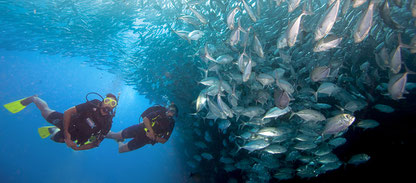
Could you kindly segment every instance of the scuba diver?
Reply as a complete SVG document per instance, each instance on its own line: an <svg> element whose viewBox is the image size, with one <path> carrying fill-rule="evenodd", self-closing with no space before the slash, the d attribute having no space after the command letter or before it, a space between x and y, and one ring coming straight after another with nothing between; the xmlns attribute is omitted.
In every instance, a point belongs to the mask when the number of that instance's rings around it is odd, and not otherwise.
<svg viewBox="0 0 416 183"><path fill-rule="evenodd" d="M141 114L141 118L143 118L143 122L129 127L121 131L116 133L111 131L107 134L105 138L110 138L116 140L118 143L119 149L119 153L127 152L138 149L142 147L147 144L164 143L167 142L170 137L173 130L175 124L175 120L173 118L175 115L177 118L178 110L177 106L172 102L167 109L164 107L159 105L153 106L147 109ZM132 140L125 144L122 142L127 138L133 138Z"/></svg>
<svg viewBox="0 0 416 183"><path fill-rule="evenodd" d="M68 109L63 113L58 112L49 108L47 103L36 95L12 102L3 106L14 114L22 110L28 105L33 102L41 112L43 118L54 126L50 126L42 127L38 129L39 134L43 139L51 135L52 140L59 143L66 143L67 146L75 150L85 150L98 147L106 134L110 131L112 124L112 120L115 114L114 109L117 105L119 99L114 95L110 93L104 98L97 93L93 92L87 94L86 98L87 102L74 106ZM97 94L103 101L96 99L89 101L87 96L91 94Z"/></svg>

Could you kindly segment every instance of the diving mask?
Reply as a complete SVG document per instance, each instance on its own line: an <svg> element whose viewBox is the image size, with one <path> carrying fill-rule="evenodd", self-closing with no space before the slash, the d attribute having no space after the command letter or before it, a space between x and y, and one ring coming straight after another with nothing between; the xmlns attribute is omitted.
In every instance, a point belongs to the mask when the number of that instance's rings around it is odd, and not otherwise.
<svg viewBox="0 0 416 183"><path fill-rule="evenodd" d="M104 99L104 104L108 105L113 108L116 106L117 106L117 101L111 98L108 97Z"/></svg>

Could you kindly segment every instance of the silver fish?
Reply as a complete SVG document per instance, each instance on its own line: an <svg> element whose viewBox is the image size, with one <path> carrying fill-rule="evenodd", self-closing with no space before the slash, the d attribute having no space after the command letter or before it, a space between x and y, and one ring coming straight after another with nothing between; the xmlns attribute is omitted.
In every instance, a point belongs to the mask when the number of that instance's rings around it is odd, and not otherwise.
<svg viewBox="0 0 416 183"><path fill-rule="evenodd" d="M249 80L252 70L252 62L250 57L248 63L248 65L247 63L245 70L244 68L243 78L243 82L247 82Z"/></svg>
<svg viewBox="0 0 416 183"><path fill-rule="evenodd" d="M283 109L277 108L279 107L274 107L269 110L262 119L271 118L277 118L281 116L286 114L287 113L292 109L289 106Z"/></svg>
<svg viewBox="0 0 416 183"><path fill-rule="evenodd" d="M230 30L234 30L235 18L236 13L242 9L238 8L240 7L238 6L236 7L228 14L227 19L227 23L228 27Z"/></svg>
<svg viewBox="0 0 416 183"><path fill-rule="evenodd" d="M256 78L263 86L264 88L264 86L268 86L274 83L275 82L274 78L270 75L269 74L261 73L262 74L258 74Z"/></svg>
<svg viewBox="0 0 416 183"><path fill-rule="evenodd" d="M259 140L250 141L249 143L242 145L244 146L239 147L237 143L238 148L237 152L242 148L248 150L249 152L250 153L256 150L259 150L264 148L270 145L271 144L266 141L261 139Z"/></svg>
<svg viewBox="0 0 416 183"><path fill-rule="evenodd" d="M381 104L377 104L373 107L376 109L380 111L381 112L387 113L391 113L394 112L394 108L391 107L387 105Z"/></svg>
<svg viewBox="0 0 416 183"><path fill-rule="evenodd" d="M225 115L226 115L230 118L233 118L233 113L232 111L226 103L224 103L224 100L223 102L219 93L217 96L217 102L219 107Z"/></svg>
<svg viewBox="0 0 416 183"><path fill-rule="evenodd" d="M255 52L259 57L264 58L264 52L261 44L259 39L258 38L256 34L254 34L254 38L252 39L254 39L253 48Z"/></svg>
<svg viewBox="0 0 416 183"><path fill-rule="evenodd" d="M416 17L416 0L411 0L410 6L412 15L414 17Z"/></svg>
<svg viewBox="0 0 416 183"><path fill-rule="evenodd" d="M354 33L354 42L357 43L358 43L364 40L367 36L372 26L373 17L374 7L374 3L376 3L372 0L371 0L366 11L363 13L359 21L357 22ZM354 1L354 5L356 1Z"/></svg>
<svg viewBox="0 0 416 183"><path fill-rule="evenodd" d="M265 136L268 137L273 137L280 136L284 134L284 131L279 129L275 127L265 127L261 129L256 133L259 135Z"/></svg>
<svg viewBox="0 0 416 183"><path fill-rule="evenodd" d="M233 57L227 54L228 55L222 55L216 58L215 62L219 64L227 64L232 62L233 61Z"/></svg>
<svg viewBox="0 0 416 183"><path fill-rule="evenodd" d="M318 94L322 93L323 94L328 94L326 95L331 96L336 93L340 91L340 88L336 85L332 83L328 82L323 82L325 83L322 83L314 94L315 96L316 101L317 101L318 95Z"/></svg>
<svg viewBox="0 0 416 183"><path fill-rule="evenodd" d="M207 19L200 13L196 11L196 10L189 6L188 5L188 9L193 13L194 13L195 16L199 19L201 23L206 24L208 23Z"/></svg>
<svg viewBox="0 0 416 183"><path fill-rule="evenodd" d="M348 12L348 11L352 0L344 0L344 1L341 12L343 16L344 15Z"/></svg>
<svg viewBox="0 0 416 183"><path fill-rule="evenodd" d="M188 34L188 38L189 40L193 40L197 41L198 40L204 36L204 32L203 32L199 30L195 30L193 31Z"/></svg>
<svg viewBox="0 0 416 183"><path fill-rule="evenodd" d="M198 83L200 83L204 85L209 86L218 85L219 81L218 78L214 77L209 77L205 78Z"/></svg>
<svg viewBox="0 0 416 183"><path fill-rule="evenodd" d="M256 22L257 20L257 19L252 9L251 10L251 6L244 1L246 0L241 0L243 3L243 5L246 11L253 22Z"/></svg>
<svg viewBox="0 0 416 183"><path fill-rule="evenodd" d="M299 142L292 147L298 150L308 150L316 148L318 146L315 143L308 141L304 142Z"/></svg>
<svg viewBox="0 0 416 183"><path fill-rule="evenodd" d="M292 113L291 116L296 115L303 119L303 120L308 121L315 122L322 121L326 120L325 116L321 113L318 111L313 110L309 109L305 109L300 111Z"/></svg>
<svg viewBox="0 0 416 183"><path fill-rule="evenodd" d="M187 23L192 25L196 27L200 26L201 24L198 19L190 15L184 15L179 17L176 19L182 20Z"/></svg>
<svg viewBox="0 0 416 183"><path fill-rule="evenodd" d="M287 148L283 146L276 144L272 144L274 145L270 145L264 149L264 151L272 154L281 154L287 152Z"/></svg>
<svg viewBox="0 0 416 183"><path fill-rule="evenodd" d="M289 96L288 92L287 92L283 90L279 90L275 89L274 92L274 102L275 106L281 109L282 109L286 108L289 104L290 100L290 96Z"/></svg>
<svg viewBox="0 0 416 183"><path fill-rule="evenodd" d="M355 118L355 117L349 114L340 114L328 119L327 118L327 122L323 131L322 134L336 134L346 129L354 122Z"/></svg>
<svg viewBox="0 0 416 183"><path fill-rule="evenodd" d="M209 160L215 159L214 158L211 154L207 153L202 153L201 156L206 159Z"/></svg>
<svg viewBox="0 0 416 183"><path fill-rule="evenodd" d="M187 31L182 31L180 30L178 31L171 29L173 32L181 38L188 41L189 43L190 41L189 36L188 38L189 32Z"/></svg>
<svg viewBox="0 0 416 183"><path fill-rule="evenodd" d="M288 26L285 34L286 34L287 45L290 47L294 46L295 42L296 42L299 31L301 20L302 16L305 15L309 15L304 10L297 18L290 23L289 24Z"/></svg>
<svg viewBox="0 0 416 183"><path fill-rule="evenodd" d="M402 63L401 54L401 48L402 44L401 41L401 37L399 33L398 38L399 36L399 44L396 48L396 49L391 52L390 57L389 63L390 71L394 74L398 74L400 72Z"/></svg>
<svg viewBox="0 0 416 183"><path fill-rule="evenodd" d="M318 67L314 68L310 75L310 79L314 82L316 82L324 80L329 76L330 72L330 67L326 66L320 66L322 67Z"/></svg>
<svg viewBox="0 0 416 183"><path fill-rule="evenodd" d="M348 164L350 164L357 165L368 161L371 157L369 155L362 153L364 154L357 154L351 157L349 161L348 160Z"/></svg>
<svg viewBox="0 0 416 183"><path fill-rule="evenodd" d="M374 128L378 126L379 126L379 122L375 121L376 120L366 119L368 120L363 120L358 123L357 122L357 127L359 127L365 129Z"/></svg>
<svg viewBox="0 0 416 183"><path fill-rule="evenodd" d="M319 40L316 44L313 50L314 52L318 52L327 51L330 49L335 48L340 44L343 38L342 37L338 37L334 35L329 35L324 38Z"/></svg>
<svg viewBox="0 0 416 183"><path fill-rule="evenodd" d="M390 8L387 0L385 0L383 4L380 6L379 11L382 18L385 24L394 29L401 29L404 28L400 25L395 21L394 21L390 15Z"/></svg>
<svg viewBox="0 0 416 183"><path fill-rule="evenodd" d="M206 93L206 89L202 90L198 96L196 103L196 111L199 112L206 104L207 98Z"/></svg>
<svg viewBox="0 0 416 183"><path fill-rule="evenodd" d="M393 100L405 99L405 97L403 97L403 94L409 93L405 90L405 88L407 81L407 76L408 72L403 73L397 74L391 77L388 83L388 92Z"/></svg>
<svg viewBox="0 0 416 183"><path fill-rule="evenodd" d="M336 2L331 5L326 11L323 16L322 15L319 21L314 34L315 36L315 40L318 40L326 36L331 30L336 20L338 13L340 4L340 0L336 0Z"/></svg>

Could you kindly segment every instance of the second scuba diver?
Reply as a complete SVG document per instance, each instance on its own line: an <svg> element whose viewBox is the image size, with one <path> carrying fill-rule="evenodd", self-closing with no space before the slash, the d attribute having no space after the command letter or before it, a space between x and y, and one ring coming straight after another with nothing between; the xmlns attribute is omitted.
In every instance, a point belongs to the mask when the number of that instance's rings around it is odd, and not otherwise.
<svg viewBox="0 0 416 183"><path fill-rule="evenodd" d="M58 112L49 108L46 102L44 101L36 95L6 104L4 107L13 113L17 113L33 102L41 112L43 118L55 126L50 126L39 128L39 133L43 139L50 135L52 140L56 142L63 143L75 150L87 150L98 146L112 127L112 119L114 116L113 110L117 105L118 100L116 96L110 93L106 95L106 98L102 98L99 94L94 93L101 97L102 101L95 99L78 105L72 107L68 109L63 113Z"/></svg>
<svg viewBox="0 0 416 183"><path fill-rule="evenodd" d="M129 127L119 132L115 133L110 131L106 136L106 138L114 139L118 142L119 148L119 153L127 152L138 149L142 147L147 144L151 144L160 143L164 144L170 137L172 133L175 123L174 116L177 116L178 112L178 109L176 105L172 103L172 104L168 106L168 109L159 105L151 107L145 110L141 115L143 122ZM127 138L133 138L132 140L125 144L122 142Z"/></svg>

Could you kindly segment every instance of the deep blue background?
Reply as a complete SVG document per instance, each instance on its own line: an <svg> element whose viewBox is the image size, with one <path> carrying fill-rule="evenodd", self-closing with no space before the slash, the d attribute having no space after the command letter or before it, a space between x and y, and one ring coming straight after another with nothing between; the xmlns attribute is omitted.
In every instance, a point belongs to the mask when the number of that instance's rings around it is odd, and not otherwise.
<svg viewBox="0 0 416 183"><path fill-rule="evenodd" d="M106 138L98 148L85 151L74 151L63 144L56 143L48 139L41 139L37 132L38 128L50 124L45 121L34 104L30 104L27 108L14 115L1 106L0 113L0 182L81 182L91 183L96 182L184 182L186 178L175 145L175 132L166 144L147 145L140 149L127 153L119 154L116 142ZM82 62L83 58L65 58L58 56L51 56L30 52L15 52L0 50L0 104L5 104L35 94L47 102L50 108L62 112L71 107L85 102L85 95L89 92L94 91L104 95L110 92L116 94L121 93L117 114L113 121L112 131L119 131L131 125L138 123L138 117L145 109L151 105L144 97L139 95L130 86L125 86L122 80L116 75L90 67Z"/></svg>

